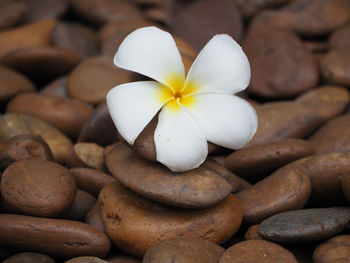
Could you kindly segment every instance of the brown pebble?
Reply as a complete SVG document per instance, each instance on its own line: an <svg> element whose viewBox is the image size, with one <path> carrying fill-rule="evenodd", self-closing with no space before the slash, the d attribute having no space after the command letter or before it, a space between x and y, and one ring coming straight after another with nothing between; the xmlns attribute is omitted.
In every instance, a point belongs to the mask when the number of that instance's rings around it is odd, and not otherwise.
<svg viewBox="0 0 350 263"><path fill-rule="evenodd" d="M100 57L94 57L83 61L69 75L67 86L67 92L71 98L93 104L98 104L105 101L105 97L108 91L119 84L129 82L131 81L131 72L116 67L112 62L112 58Z"/></svg>
<svg viewBox="0 0 350 263"><path fill-rule="evenodd" d="M315 150L313 144L300 139L285 139L279 141L268 143L255 145L238 150L226 157L224 164L225 166L236 174L246 179L255 180L268 172L280 167L295 160L314 154Z"/></svg>
<svg viewBox="0 0 350 263"><path fill-rule="evenodd" d="M341 178L350 173L350 153L339 153L333 152L333 153L314 155L294 162L279 169L280 173L288 174L291 171L298 171L308 176L310 180L312 189L310 199L309 201L319 206L332 205L336 205L340 201L344 200L344 196L341 187Z"/></svg>
<svg viewBox="0 0 350 263"><path fill-rule="evenodd" d="M215 34L222 33L226 33L232 36L237 41L241 41L243 30L243 25L241 16L234 2L229 0L214 1L208 0L202 0L204 1L188 2L174 14L174 33L190 43L197 51L201 50L204 46ZM196 35L192 33L196 31Z"/></svg>
<svg viewBox="0 0 350 263"><path fill-rule="evenodd" d="M95 197L87 192L77 189L76 193L75 198L71 206L63 212L60 216L60 218L84 222L85 219L88 213L93 206L96 202L97 201Z"/></svg>
<svg viewBox="0 0 350 263"><path fill-rule="evenodd" d="M87 214L85 219L85 223L86 223L93 226L99 230L104 233L106 232L104 227L101 213L101 209L98 202L96 202L91 208L89 212Z"/></svg>
<svg viewBox="0 0 350 263"><path fill-rule="evenodd" d="M96 55L98 52L98 44L96 35L94 31L88 27L81 24L64 22L60 22L53 28L51 38L52 36L52 41L53 45L65 48L71 50L76 53L82 58L87 58Z"/></svg>
<svg viewBox="0 0 350 263"><path fill-rule="evenodd" d="M48 145L40 136L24 135L18 135L3 141L0 144L0 167L5 168L9 165L16 161L23 160L44 160L51 161L53 160L53 156Z"/></svg>
<svg viewBox="0 0 350 263"><path fill-rule="evenodd" d="M11 0L1 0L0 3L0 30L2 30L13 26L18 24L23 18L27 10L27 6L24 3Z"/></svg>
<svg viewBox="0 0 350 263"><path fill-rule="evenodd" d="M283 98L294 97L314 87L318 81L318 69L311 53L304 46L296 34L290 31L284 30L273 30L270 28L263 28L259 27L258 29L250 30L245 38L242 46L250 62L252 74L251 81L247 91L254 95L272 98Z"/></svg>
<svg viewBox="0 0 350 263"><path fill-rule="evenodd" d="M24 2L28 8L26 13L24 17L24 22L28 23L29 22L37 21L45 19L54 18L58 18L65 14L67 10L68 6L68 2L64 0L21 0L21 2Z"/></svg>
<svg viewBox="0 0 350 263"><path fill-rule="evenodd" d="M211 166L207 166L206 162L202 164L199 168L179 173L172 172L167 168L158 164L142 159L126 146L122 144L118 144L106 157L106 166L113 176L120 182L130 189L141 195L156 201L180 207L196 208L207 207L219 202L228 196L232 189L230 182L226 180L225 175L227 176L228 172L223 166L222 171L214 170Z"/></svg>
<svg viewBox="0 0 350 263"><path fill-rule="evenodd" d="M259 234L258 229L259 225L257 224L258 225L253 225L249 227L244 236L246 240L265 240L265 238Z"/></svg>
<svg viewBox="0 0 350 263"><path fill-rule="evenodd" d="M179 237L160 241L156 243L148 250L143 258L143 263L162 263L171 261L173 263L183 263L181 262L192 263L202 262L211 263L217 263L219 259L225 250L221 247L213 243L206 240L201 239L192 237Z"/></svg>
<svg viewBox="0 0 350 263"><path fill-rule="evenodd" d="M104 171L104 166L103 147L100 146L94 143L78 143L73 146L73 147L67 158L67 166L72 167L87 167L96 169L102 171Z"/></svg>
<svg viewBox="0 0 350 263"><path fill-rule="evenodd" d="M64 262L66 263L108 263L108 261L103 260L97 257L85 256L81 256L83 257L79 257L73 258L67 261Z"/></svg>
<svg viewBox="0 0 350 263"><path fill-rule="evenodd" d="M324 208L304 209L280 213L272 216L266 219L259 225L258 232L265 238L274 242L295 243L300 243L323 240L337 234L345 229L350 219L350 208L346 207L338 207L334 208Z"/></svg>
<svg viewBox="0 0 350 263"><path fill-rule="evenodd" d="M1 262L2 263L55 263L55 261L53 259L46 255L39 253L29 252L26 252L22 253L16 254L12 256Z"/></svg>
<svg viewBox="0 0 350 263"><path fill-rule="evenodd" d="M45 217L53 217L65 210L72 204L76 193L76 184L74 178L65 167L53 162L37 160L21 160L10 165L3 173L1 179L1 193L6 202L18 210L26 214Z"/></svg>
<svg viewBox="0 0 350 263"><path fill-rule="evenodd" d="M35 117L52 125L72 138L76 138L79 134L82 128L89 118L93 111L93 108L79 101L64 98L56 96L53 96L36 93L25 93L17 96L8 103L6 111L9 112L24 113Z"/></svg>
<svg viewBox="0 0 350 263"><path fill-rule="evenodd" d="M268 8L274 7L278 7L291 1L289 0L236 0L234 1L244 17L250 17L254 15L263 9Z"/></svg>
<svg viewBox="0 0 350 263"><path fill-rule="evenodd" d="M188 236L202 238L212 242L220 244L228 240L238 229L241 223L242 213L240 202L234 195L230 195L224 200L218 204L209 208L198 210L191 210L171 207L153 202L138 195L128 190L118 183L115 182L103 188L99 196L99 201L101 208L103 221L107 232L113 243L120 248L130 254L140 257L157 241L180 236Z"/></svg>
<svg viewBox="0 0 350 263"><path fill-rule="evenodd" d="M88 256L105 257L109 251L110 247L110 242L106 235L95 228L87 224L75 221L58 219L50 219L27 216L7 214L0 214L0 246L7 247L27 251L37 251L62 258L82 256Z"/></svg>
<svg viewBox="0 0 350 263"><path fill-rule="evenodd" d="M268 241L262 240L247 240L239 243L227 249L222 256L219 261L219 263L275 263L298 263L294 255L289 251L278 245Z"/></svg>
<svg viewBox="0 0 350 263"><path fill-rule="evenodd" d="M74 176L77 183L78 188L88 192L96 197L97 197L102 188L106 185L115 181L116 179L113 177L100 171L95 169L87 168L79 167L81 168L74 168L70 169L71 174Z"/></svg>
<svg viewBox="0 0 350 263"><path fill-rule="evenodd" d="M20 73L13 70L5 66L0 65L0 102L3 102L8 100L20 93L24 92L28 92L35 91L35 87L33 83L26 77Z"/></svg>
<svg viewBox="0 0 350 263"><path fill-rule="evenodd" d="M331 49L335 49L350 48L350 23L347 24L339 28L332 33L328 40L329 45Z"/></svg>
<svg viewBox="0 0 350 263"><path fill-rule="evenodd" d="M106 103L105 102L100 104L92 114L87 122L86 122L79 135L78 142L93 142L101 146L106 146L114 143L119 140L115 126L110 116Z"/></svg>
<svg viewBox="0 0 350 263"><path fill-rule="evenodd" d="M65 135L55 128L48 124L40 120L35 118L28 115L17 113L8 113L0 116L0 139L4 140L8 139L17 135L25 134L30 135L40 135L49 146L55 160L61 163L65 163L68 155L73 146L71 141Z"/></svg>
<svg viewBox="0 0 350 263"><path fill-rule="evenodd" d="M350 254L350 235L339 235L332 238L318 246L314 251L313 256L313 262L316 263L347 263L349 262Z"/></svg>
<svg viewBox="0 0 350 263"><path fill-rule="evenodd" d="M257 183L251 187L237 194L237 196L242 203L244 212L244 222L248 224L256 224L269 217L279 212L288 211L302 208L306 203L311 193L311 186L309 178L303 173L298 171L288 170L288 173L277 171Z"/></svg>
<svg viewBox="0 0 350 263"><path fill-rule="evenodd" d="M49 19L33 23L22 26L17 28L5 31L0 32L0 58L9 53L16 50L36 46L45 46L49 45L50 41L50 37L51 31L57 22L56 20Z"/></svg>
<svg viewBox="0 0 350 263"><path fill-rule="evenodd" d="M346 48L333 50L326 54L321 63L321 69L322 75L325 79L329 83L341 85L348 86L350 85L350 48Z"/></svg>
<svg viewBox="0 0 350 263"><path fill-rule="evenodd" d="M48 95L57 96L65 98L69 97L68 96L66 91L67 77L68 76L62 76L50 82L40 90L40 93Z"/></svg>
<svg viewBox="0 0 350 263"><path fill-rule="evenodd" d="M42 46L44 47L30 47L17 50L7 54L1 58L1 62L6 65L30 76L35 79L38 79L42 81L50 80L61 75L68 73L72 68L76 66L80 59L78 55L72 51L64 48L58 47Z"/></svg>

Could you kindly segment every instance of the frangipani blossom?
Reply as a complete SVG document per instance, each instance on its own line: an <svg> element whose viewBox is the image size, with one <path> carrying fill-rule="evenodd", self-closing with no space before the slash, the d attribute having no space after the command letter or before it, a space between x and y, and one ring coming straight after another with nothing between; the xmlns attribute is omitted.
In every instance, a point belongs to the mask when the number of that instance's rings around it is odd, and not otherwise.
<svg viewBox="0 0 350 263"><path fill-rule="evenodd" d="M186 76L181 56L171 35L155 27L146 27L137 30L128 35L120 46L113 61L118 67L142 74L156 80L134 82L120 85L112 89L107 95L107 103L110 114L120 134L131 146L138 136L159 111L158 121L154 136L157 160L172 170L178 172L196 168L205 161L208 153L207 141L232 149L238 149L244 146L255 134L257 127L257 116L251 105L233 94L243 90L248 86L250 79L250 68L248 60L241 48L230 36L224 34L214 36L201 51Z"/></svg>

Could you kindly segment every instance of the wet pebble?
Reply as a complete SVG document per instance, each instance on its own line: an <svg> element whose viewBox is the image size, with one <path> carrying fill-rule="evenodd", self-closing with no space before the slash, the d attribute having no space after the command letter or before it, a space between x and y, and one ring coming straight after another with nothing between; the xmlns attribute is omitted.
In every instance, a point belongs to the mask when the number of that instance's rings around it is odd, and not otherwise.
<svg viewBox="0 0 350 263"><path fill-rule="evenodd" d="M296 210L277 214L265 220L259 225L258 230L259 234L265 238L272 241L277 242L295 243L315 241L326 239L339 233L345 229L350 219L350 208L345 208L338 207L336 208L320 208Z"/></svg>
<svg viewBox="0 0 350 263"><path fill-rule="evenodd" d="M106 232L105 229L103 222L101 213L101 209L98 202L96 202L91 208L89 212L87 214L85 219L85 223L86 223L93 226L99 230L104 233Z"/></svg>
<svg viewBox="0 0 350 263"><path fill-rule="evenodd" d="M104 166L103 147L100 146L94 143L78 143L73 146L73 147L67 158L67 166L70 167L88 167L96 169L102 171L104 171Z"/></svg>
<svg viewBox="0 0 350 263"><path fill-rule="evenodd" d="M206 163L202 164L199 168L180 173L174 173L165 167L143 159L138 156L134 153L125 145L119 144L106 156L106 164L108 169L115 178L127 187L141 195L156 201L176 206L194 208L208 207L219 202L228 196L232 189L231 184L218 172L211 167L207 167ZM227 175L227 171L224 167L223 169Z"/></svg>
<svg viewBox="0 0 350 263"><path fill-rule="evenodd" d="M314 250L313 257L313 262L316 263L345 263L349 262L350 254L350 235L338 235L328 240L320 245Z"/></svg>
<svg viewBox="0 0 350 263"><path fill-rule="evenodd" d="M209 241L197 238L189 237L182 237L178 238L169 239L155 243L150 249L148 249L143 259L143 263L162 263L170 261L174 263L180 263L184 262L189 263L203 262L210 263L217 263L219 259L225 250L221 247Z"/></svg>
<svg viewBox="0 0 350 263"><path fill-rule="evenodd" d="M182 209L159 204L144 198L128 190L119 183L115 182L103 188L99 196L99 202L105 228L108 235L114 244L124 251L141 258L146 252L156 241L183 236L202 238L215 243L221 244L228 240L238 229L241 223L242 217L242 209L239 201L234 195L230 195L224 200L218 204L209 208L197 210Z"/></svg>
<svg viewBox="0 0 350 263"><path fill-rule="evenodd" d="M55 261L53 259L46 255L39 253L29 252L26 252L22 253L16 254L8 258L1 262L2 263L20 263L18 262L25 263L55 263Z"/></svg>
<svg viewBox="0 0 350 263"><path fill-rule="evenodd" d="M17 210L26 214L31 215L47 217L54 217L68 208L73 202L76 192L76 184L74 178L65 167L55 163L47 161L31 160L22 160L11 164L3 173L1 179L1 194L5 201Z"/></svg>

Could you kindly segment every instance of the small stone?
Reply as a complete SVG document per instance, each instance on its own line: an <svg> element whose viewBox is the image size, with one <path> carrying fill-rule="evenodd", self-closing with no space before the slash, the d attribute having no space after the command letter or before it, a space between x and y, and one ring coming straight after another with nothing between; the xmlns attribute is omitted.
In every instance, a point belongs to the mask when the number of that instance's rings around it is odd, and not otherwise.
<svg viewBox="0 0 350 263"><path fill-rule="evenodd" d="M123 144L119 144L107 155L106 160L107 168L116 179L130 189L141 195L156 201L180 207L195 208L207 207L216 204L225 198L230 194L232 187L228 180L223 176L223 172L226 176L229 172L222 166L223 171L219 171L213 169L204 162L199 168L180 173L171 172L168 168L141 158Z"/></svg>
<svg viewBox="0 0 350 263"><path fill-rule="evenodd" d="M347 24L343 26L334 31L331 35L328 40L329 45L331 49L337 49L350 48L350 24Z"/></svg>
<svg viewBox="0 0 350 263"><path fill-rule="evenodd" d="M1 0L0 3L0 30L2 30L16 25L22 20L24 16L27 11L27 7L24 3L11 0Z"/></svg>
<svg viewBox="0 0 350 263"><path fill-rule="evenodd" d="M12 256L1 262L2 263L20 263L18 262L25 263L55 263L55 261L53 259L46 255L39 253L29 252L26 252L22 253L16 254Z"/></svg>
<svg viewBox="0 0 350 263"><path fill-rule="evenodd" d="M73 258L67 261L64 262L66 263L108 263L108 261L103 260L97 257L85 256L81 256L83 257L79 257Z"/></svg>
<svg viewBox="0 0 350 263"><path fill-rule="evenodd" d="M350 219L350 208L342 208L338 207L336 208L327 208L305 209L286 212L277 214L264 220L259 226L258 231L263 237L274 242L298 243L314 241L317 241L328 238L337 234L345 229Z"/></svg>
<svg viewBox="0 0 350 263"><path fill-rule="evenodd" d="M98 202L96 202L91 208L89 212L87 214L85 219L85 223L91 225L99 230L104 233L106 232L104 226L101 213L101 209Z"/></svg>
<svg viewBox="0 0 350 263"><path fill-rule="evenodd" d="M49 83L40 90L40 93L48 95L56 96L66 98L68 98L67 91L66 93L67 76L63 76L56 79L55 79Z"/></svg>
<svg viewBox="0 0 350 263"><path fill-rule="evenodd" d="M103 188L99 196L99 201L104 225L108 235L114 244L124 251L141 258L151 246L157 241L183 236L202 238L215 243L220 244L228 240L238 229L241 223L242 215L242 211L240 203L234 195L230 195L224 200L218 204L209 208L198 210L193 210L177 208L153 202L138 195L123 187L120 183L114 182Z"/></svg>
<svg viewBox="0 0 350 263"><path fill-rule="evenodd" d="M321 69L322 75L329 83L341 85L348 86L350 85L350 47L347 48L332 50L324 57L321 63Z"/></svg>
<svg viewBox="0 0 350 263"><path fill-rule="evenodd" d="M239 243L227 249L222 256L219 261L219 263L275 263L298 263L294 255L289 251L278 245L268 241L262 240L247 240Z"/></svg>
<svg viewBox="0 0 350 263"><path fill-rule="evenodd" d="M332 238L318 246L314 251L313 256L313 262L316 263L345 263L349 262L350 254L350 235L339 235Z"/></svg>
<svg viewBox="0 0 350 263"><path fill-rule="evenodd" d="M211 263L217 263L219 259L225 250L221 247L209 241L197 238L189 237L179 237L165 240L157 242L148 250L143 258L143 263L162 263L172 261L172 263L183 263L181 262L192 263L202 262Z"/></svg>
<svg viewBox="0 0 350 263"><path fill-rule="evenodd" d="M1 194L5 201L17 210L22 212L28 215L32 215L46 217L52 217L56 216L68 208L73 202L76 192L76 184L74 178L65 167L55 163L47 161L31 160L22 160L11 164L3 173L1 179Z"/></svg>
<svg viewBox="0 0 350 263"><path fill-rule="evenodd" d="M259 234L258 230L259 226L258 224L254 225L253 225L249 227L244 236L246 240L265 240L265 238Z"/></svg>
<svg viewBox="0 0 350 263"><path fill-rule="evenodd" d="M67 158L67 166L70 167L88 167L96 169L102 171L104 171L104 165L103 148L100 146L94 143L78 143L73 146L73 147Z"/></svg>

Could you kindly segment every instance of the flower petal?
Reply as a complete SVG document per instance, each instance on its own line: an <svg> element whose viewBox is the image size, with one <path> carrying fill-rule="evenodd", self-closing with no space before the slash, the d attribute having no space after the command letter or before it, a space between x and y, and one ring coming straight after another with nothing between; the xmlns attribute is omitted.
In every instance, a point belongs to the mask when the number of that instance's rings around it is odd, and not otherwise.
<svg viewBox="0 0 350 263"><path fill-rule="evenodd" d="M163 105L169 98L172 94L168 87L154 81L141 81L139 82L133 82L120 85L109 91L106 98L108 109L112 119L120 134L129 144L133 144L136 138L161 108Z"/></svg>
<svg viewBox="0 0 350 263"><path fill-rule="evenodd" d="M222 34L213 37L200 52L193 64L187 76L185 87L185 93L189 94L195 92L212 92L233 94L243 90L249 85L250 77L250 66L247 58L241 47L228 35Z"/></svg>
<svg viewBox="0 0 350 263"><path fill-rule="evenodd" d="M243 147L252 138L256 131L258 125L256 112L250 104L244 100L236 96L224 94L218 94L212 93L210 94L201 94L193 95L194 98L191 106L187 108L188 110L196 120L204 133L209 142L232 149L238 149Z"/></svg>
<svg viewBox="0 0 350 263"><path fill-rule="evenodd" d="M146 27L144 28L138 29L127 36L121 44L114 58L114 63L119 67L142 74L169 86L173 84L175 78L177 82L183 82L179 85L184 85L185 75L184 66L179 52L174 40L170 34L155 27Z"/></svg>
<svg viewBox="0 0 350 263"><path fill-rule="evenodd" d="M190 114L181 106L175 107L168 104L177 103L173 101L164 106L158 117L158 124L154 135L155 147L156 145L157 160L165 165L173 171L178 172L189 170L197 167L205 161L208 153L208 148L205 136L196 122Z"/></svg>

